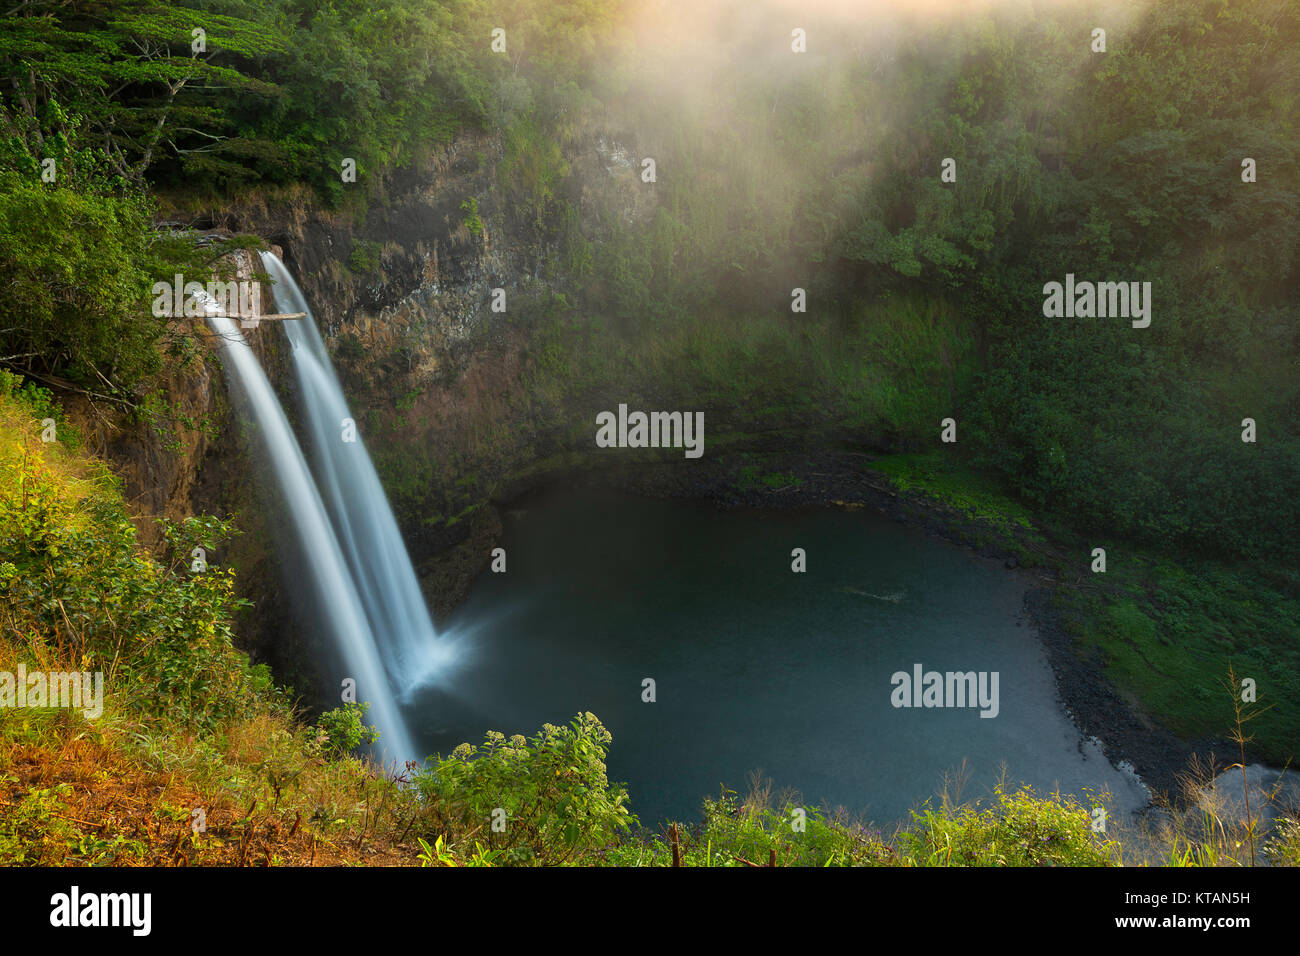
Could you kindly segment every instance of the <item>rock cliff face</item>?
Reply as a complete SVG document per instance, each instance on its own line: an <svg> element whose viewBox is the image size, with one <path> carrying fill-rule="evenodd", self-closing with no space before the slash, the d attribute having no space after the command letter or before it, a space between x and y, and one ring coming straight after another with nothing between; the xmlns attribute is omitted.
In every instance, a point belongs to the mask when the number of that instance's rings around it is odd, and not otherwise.
<svg viewBox="0 0 1300 956"><path fill-rule="evenodd" d="M304 195L273 204L250 202L212 210L211 227L260 235L276 245L310 302L417 565L432 580L429 594L436 614L446 614L486 561L499 525L493 502L578 459L571 421L540 412L536 401L522 402L536 361L531 336L551 296L574 291L557 263L555 231L533 211L520 209L499 172L504 150L495 136L460 137L416 167L368 185L363 212L329 212ZM579 215L584 234L597 236L610 215L634 224L653 212L653 194L643 188L629 147L608 136L595 135L567 155L566 201Z"/></svg>
<svg viewBox="0 0 1300 956"><path fill-rule="evenodd" d="M77 422L91 452L110 462L122 483L124 495L135 516L140 539L149 548L160 547L162 539L155 519L164 518L177 521L193 513L199 482L199 465L210 447L209 431L200 424L216 410L223 394L218 370L199 357L183 366L168 366L157 385L158 394L165 396L167 406L133 416L73 393L61 396L66 412ZM185 422L193 422L200 427L185 427Z"/></svg>

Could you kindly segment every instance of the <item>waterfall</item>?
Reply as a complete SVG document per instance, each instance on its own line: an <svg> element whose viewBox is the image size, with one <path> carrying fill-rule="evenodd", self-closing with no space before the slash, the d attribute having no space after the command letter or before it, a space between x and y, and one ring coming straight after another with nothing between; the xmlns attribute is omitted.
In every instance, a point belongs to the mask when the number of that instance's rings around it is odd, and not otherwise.
<svg viewBox="0 0 1300 956"><path fill-rule="evenodd" d="M374 633L317 486L281 406L261 366L232 319L210 314L207 320L220 339L224 368L247 400L249 412L260 433L261 443L305 559L301 578L311 590L314 604L321 609L317 623L328 633L357 685L358 698L370 702L369 718L381 735L377 748L387 762L413 759L416 753L378 655Z"/></svg>
<svg viewBox="0 0 1300 956"><path fill-rule="evenodd" d="M296 374L317 483L390 679L402 694L419 685L446 656L447 648L438 639L390 506L363 442L353 423L345 441L344 423L353 419L303 293L283 263L271 253L261 253L265 270L275 281L272 292L278 312L307 314L305 319L282 322L292 348L291 358Z"/></svg>
<svg viewBox="0 0 1300 956"><path fill-rule="evenodd" d="M222 340L227 372L245 396L306 564L302 570L316 611L313 623L330 637L357 686L358 698L370 702L369 718L381 735L377 748L387 762L416 758L414 746L397 705L400 696L426 682L450 657L450 649L435 631L387 498L354 422L304 295L282 262L271 253L261 253L263 268L276 281L271 293L278 312L307 314L305 319L284 320L314 467L309 467L277 396L235 322L208 309L208 321Z"/></svg>

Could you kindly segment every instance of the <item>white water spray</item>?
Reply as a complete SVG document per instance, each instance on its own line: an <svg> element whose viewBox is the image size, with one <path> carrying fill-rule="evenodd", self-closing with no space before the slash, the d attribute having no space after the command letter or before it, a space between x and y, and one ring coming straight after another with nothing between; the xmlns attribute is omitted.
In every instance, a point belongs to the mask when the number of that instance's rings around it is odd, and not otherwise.
<svg viewBox="0 0 1300 956"><path fill-rule="evenodd" d="M358 699L370 701L369 718L381 734L377 749L387 763L415 758L415 749L398 708L378 653L373 631L320 495L278 399L257 360L233 319L210 314L207 320L219 337L225 367L246 398L266 455L306 561L302 570L304 583L312 589L312 599L320 609L319 623L330 635L357 684Z"/></svg>
<svg viewBox="0 0 1300 956"><path fill-rule="evenodd" d="M401 694L420 685L449 653L434 628L387 498L359 433L344 441L344 422L353 419L303 293L283 263L271 253L261 253L265 270L275 281L272 292L278 311L285 313L306 313L306 319L283 322L292 350L292 362L299 382L300 399L311 441L311 454L316 480L390 678Z"/></svg>

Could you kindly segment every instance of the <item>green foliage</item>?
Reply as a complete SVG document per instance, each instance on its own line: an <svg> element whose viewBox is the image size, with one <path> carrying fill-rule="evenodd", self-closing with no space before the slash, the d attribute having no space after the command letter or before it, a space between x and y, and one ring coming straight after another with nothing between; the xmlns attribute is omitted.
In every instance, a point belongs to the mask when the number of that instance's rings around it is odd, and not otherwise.
<svg viewBox="0 0 1300 956"><path fill-rule="evenodd" d="M1300 693L1300 654L1293 637L1300 625L1300 601L1284 574L1261 574L1257 568L1226 566L1220 562L1185 558L1178 563L1133 548L1117 561L1111 548L1104 588L1057 593L1067 621L1084 647L1099 650L1110 677L1174 732L1189 738L1204 738L1220 734L1233 715L1220 682L1230 665L1273 689L1280 701ZM1281 765L1292 759L1300 729L1300 714L1279 706L1262 713L1252 724L1252 750L1260 759Z"/></svg>
<svg viewBox="0 0 1300 956"><path fill-rule="evenodd" d="M0 304L0 358L21 367L56 373L102 390L105 382L129 385L161 367L155 344L168 322L149 313L142 298L156 274L150 269L157 256L146 203L138 197L101 195L29 182L11 171L0 170L0 268L8 278L8 292Z"/></svg>
<svg viewBox="0 0 1300 956"><path fill-rule="evenodd" d="M737 480L737 490L746 491L761 489L776 490L791 487L798 487L803 484L803 480L792 474L779 472L773 472L762 474L757 466L744 466Z"/></svg>
<svg viewBox="0 0 1300 956"><path fill-rule="evenodd" d="M1278 826L1278 832L1264 849L1273 866L1300 866L1300 821L1294 820L1281 820Z"/></svg>
<svg viewBox="0 0 1300 956"><path fill-rule="evenodd" d="M71 793L71 784L63 783L51 788L30 787L16 802L16 806L0 819L0 861L7 865L47 866L62 863L69 844L76 841L75 827L59 815L64 808L64 799ZM0 776L0 783L7 782Z"/></svg>
<svg viewBox="0 0 1300 956"><path fill-rule="evenodd" d="M692 838L690 860L697 865L735 865L741 861L765 865L775 850L777 865L816 867L897 865L897 855L878 832L842 819L830 818L822 809L797 806L787 801L779 809L739 802L734 793L724 790L717 800L706 799L704 803L704 825L700 834ZM702 843L707 859L698 860Z"/></svg>
<svg viewBox="0 0 1300 956"><path fill-rule="evenodd" d="M604 759L612 737L593 714L580 714L565 728L548 724L533 738L489 732L481 748L465 743L415 775L413 782L433 814L438 832L482 832L488 851L504 851L500 859L513 864L563 863L609 843L636 823L626 806L627 792L607 781ZM504 810L505 830L499 833L491 824Z"/></svg>
<svg viewBox="0 0 1300 956"><path fill-rule="evenodd" d="M92 468L85 476L68 474L58 443L46 445L34 437L39 429L19 397L0 395L0 413L11 427L0 447L0 567L5 568L0 587L0 615L6 633L35 651L74 655L82 670L103 670L106 683L145 712L206 726L247 713L269 688L233 645L233 614L246 603L235 597L232 572L216 566L214 552L234 531L228 523L211 517L191 517L180 523L162 522L171 558L163 565L141 550L112 475ZM191 552L201 546L207 553L207 570L191 573Z"/></svg>
<svg viewBox="0 0 1300 956"><path fill-rule="evenodd" d="M64 103L94 139L104 144L100 154L118 176L139 186L152 165L166 154L169 158L213 151L227 137L213 132L222 128L212 107L213 91L255 90L265 97L274 88L217 61L235 57L256 58L280 50L279 37L264 25L233 17L200 13L182 6L167 7L148 0L117 0L112 4L89 0L74 0L54 7L21 4L12 11L0 44L0 72L5 78L11 111L30 118L49 111L52 104ZM39 130L31 130L29 142L40 146L44 140ZM203 50L192 33L197 27L205 31ZM56 134L65 127L53 125Z"/></svg>
<svg viewBox="0 0 1300 956"><path fill-rule="evenodd" d="M337 338L334 356L336 360L349 363L358 361L365 357L365 349L360 339L353 332L345 332Z"/></svg>
<svg viewBox="0 0 1300 956"><path fill-rule="evenodd" d="M205 416L198 418L184 414L176 405L168 401L161 391L149 391L136 407L133 414L136 420L147 422L163 442L163 447L171 453L180 454L183 450L183 440L186 435L201 431L210 442L217 439L217 427L210 417Z"/></svg>
<svg viewBox="0 0 1300 956"><path fill-rule="evenodd" d="M969 805L944 812L927 807L913 813L913 829L900 834L902 850L916 866L1108 866L1116 864L1114 842L1094 836L1088 810L1069 799L1039 799L1027 787L1010 793L997 789L995 806L981 810Z"/></svg>
<svg viewBox="0 0 1300 956"><path fill-rule="evenodd" d="M102 150L81 146L82 118L67 115L57 103L49 102L38 117L0 110L0 269L8 279L8 291L0 305L0 360L14 368L64 377L100 392L128 388L162 366L158 344L169 320L152 314L144 297L155 280L171 281L176 272L205 281L211 272L198 251L181 236L154 231L154 203L111 167ZM167 344L176 353L186 346L185 334L178 332ZM55 161L53 182L42 180L43 160Z"/></svg>
<svg viewBox="0 0 1300 956"><path fill-rule="evenodd" d="M901 491L919 493L929 501L939 503L959 514L996 529L1001 534L1000 546L1011 548L1022 538L1041 541L1041 535L1034 532L1030 511L1022 504L1007 496L996 480L972 471L961 463L939 452L921 454L901 454L881 457L872 461L870 468L888 476L892 484Z"/></svg>
<svg viewBox="0 0 1300 956"><path fill-rule="evenodd" d="M478 210L478 199L472 196L461 202L460 209L467 214L464 224L475 238L481 237L485 227Z"/></svg>
<svg viewBox="0 0 1300 956"><path fill-rule="evenodd" d="M418 387L410 390L396 400L395 407L399 413L405 413L411 410L415 405L424 389Z"/></svg>
<svg viewBox="0 0 1300 956"><path fill-rule="evenodd" d="M20 111L35 114L49 101L63 101L105 145L105 156L120 176L138 183L145 177L186 190L234 190L260 182L311 181L328 196L339 196L339 159L352 156L363 170L402 162L463 126L485 118L489 83L485 44L468 40L489 34L476 3L457 0L444 4L425 0L340 0L318 9L290 0L190 0L164 5L148 0L72 0L54 7L18 5L0 41L0 73L6 80L3 91ZM196 49L195 28L204 30L204 48Z"/></svg>
<svg viewBox="0 0 1300 956"><path fill-rule="evenodd" d="M47 418L55 421L57 438L62 446L70 450L76 450L82 447L82 437L78 428L69 421L51 391L6 370L0 368L0 399L10 399L37 421L44 422Z"/></svg>
<svg viewBox="0 0 1300 956"><path fill-rule="evenodd" d="M481 843L476 842L473 854L463 863L445 844L443 836L438 836L432 846L422 838L417 838L422 850L418 857L422 867L434 866L455 867L461 866L478 867L490 867L506 853L504 849L486 850Z"/></svg>
<svg viewBox="0 0 1300 956"><path fill-rule="evenodd" d="M1090 811L1069 797L1037 797L1028 787L1012 792L996 790L993 805L982 809L976 804L925 806L912 814L912 825L890 838L843 815L830 816L818 808L803 808L786 799L775 809L763 798L738 801L734 792L724 790L717 800L704 800L704 823L693 827L677 826L682 866L767 866L775 854L776 866L1119 866L1121 844L1092 833ZM600 863L619 866L672 866L672 842L658 835L649 839L628 840L601 853Z"/></svg>
<svg viewBox="0 0 1300 956"><path fill-rule="evenodd" d="M377 729L364 724L364 716L370 707L368 702L357 703L351 702L322 714L316 723L324 737L324 746L327 752L337 756L348 753L359 746L370 745L377 741L380 735Z"/></svg>
<svg viewBox="0 0 1300 956"><path fill-rule="evenodd" d="M556 204L560 183L571 171L558 142L550 136L533 114L518 118L505 133L504 157L498 168L499 181L524 221L541 232L557 208Z"/></svg>
<svg viewBox="0 0 1300 956"><path fill-rule="evenodd" d="M1300 78L1300 18L1284 5L1188 0L1145 9L1096 68L1049 72L1047 58L1089 55L1055 49L1065 34L999 23L999 37L1019 47L1022 37L1039 39L1012 59L979 60L958 80L987 90L978 111L982 131L998 116L1025 134L1018 150L1049 202L1028 207L997 191L979 194L990 210L1014 212L994 243L978 256L980 281L966 283L969 318L981 325L988 359L970 394L963 450L1036 507L1067 517L1072 525L1171 547L1294 565L1298 515L1290 500L1300 474L1300 433L1295 429L1297 313L1288 289L1294 284L1300 176L1296 158L1297 102L1280 94L1279 77ZM1043 282L1062 280L1068 271L1082 279L1150 280L1154 304L1151 328L1134 331L1124 319L1043 319ZM1241 183L1240 158L1259 154L1279 157L1268 182ZM1246 415L1271 424L1270 440L1253 445L1240 442L1240 421ZM1049 122L1038 105L1043 97L1069 103L1066 112ZM980 176L993 154L958 167Z"/></svg>
<svg viewBox="0 0 1300 956"><path fill-rule="evenodd" d="M353 271L360 274L373 273L379 269L381 245L373 240L363 239L354 239L351 252L347 261L348 267Z"/></svg>

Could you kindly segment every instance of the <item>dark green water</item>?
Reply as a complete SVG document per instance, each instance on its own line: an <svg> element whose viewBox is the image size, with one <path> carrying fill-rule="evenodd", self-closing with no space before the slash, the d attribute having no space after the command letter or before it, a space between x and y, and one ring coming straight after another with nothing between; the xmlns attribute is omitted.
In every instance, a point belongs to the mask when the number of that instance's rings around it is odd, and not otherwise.
<svg viewBox="0 0 1300 956"><path fill-rule="evenodd" d="M424 750L445 754L462 741L480 742L488 729L531 735L545 722L563 724L581 711L593 711L614 735L608 761L610 779L627 783L633 809L645 823L698 817L700 800L724 785L745 794L752 770L800 793L806 805L845 806L883 825L901 820L965 762L967 798L987 794L1005 765L1008 780L1078 794L1110 788L1121 811L1138 807L1144 798L1136 784L1084 744L1059 707L1044 650L1020 611L1025 583L1011 571L866 510L720 511L708 505L638 498L602 491L557 489L534 497L506 516L507 573L484 573L447 630L461 648L456 663L437 683L416 693L405 713ZM999 672L998 715L981 719L978 708L895 708L891 675L919 663L927 670ZM807 573L791 572L792 548L807 552ZM642 680L656 681L656 702L642 702Z"/></svg>

